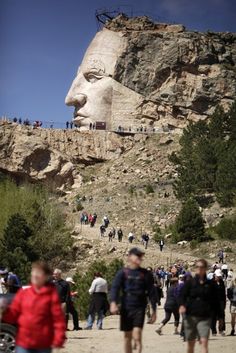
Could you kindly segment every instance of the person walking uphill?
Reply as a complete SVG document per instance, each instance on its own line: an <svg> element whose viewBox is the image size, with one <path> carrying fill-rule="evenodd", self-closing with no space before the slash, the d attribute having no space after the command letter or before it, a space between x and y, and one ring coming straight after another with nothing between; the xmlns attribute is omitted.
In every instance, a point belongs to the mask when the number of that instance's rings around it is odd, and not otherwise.
<svg viewBox="0 0 236 353"><path fill-rule="evenodd" d="M110 310L111 314L118 314L118 305L120 298L120 291L122 295L121 300L121 312L120 325L121 331L124 331L125 347L125 353L132 353L132 341L133 339L138 353L141 353L142 349L142 331L143 329L147 304L147 299L149 299L152 309L152 314L149 323L153 324L156 320L156 307L157 299L153 276L148 270L141 268L142 260L143 262L144 252L137 248L133 248L129 251L128 258L128 267L120 270L115 277L111 290L111 301Z"/></svg>
<svg viewBox="0 0 236 353"><path fill-rule="evenodd" d="M45 262L37 262L32 265L31 278L31 286L28 288L19 290L10 306L8 307L3 316L3 321L10 324L16 325L18 328L16 338L16 353L51 353L53 348L62 348L65 341L65 329L66 331L65 319L61 307L57 291L54 285L50 283L51 270Z"/></svg>
<svg viewBox="0 0 236 353"><path fill-rule="evenodd" d="M166 302L164 306L165 313L165 317L163 321L161 323L156 331L160 336L162 333L162 329L170 320L172 314L173 312L174 318L174 323L175 329L174 334L179 334L178 329L180 318L178 300L178 293L179 295L178 286L178 279L173 277L170 281L170 286L167 291L167 295Z"/></svg>
<svg viewBox="0 0 236 353"><path fill-rule="evenodd" d="M91 286L89 290L89 293L92 297L89 310L89 315L88 317L86 330L91 330L95 321L96 313L98 317L97 322L97 328L100 330L104 329L103 328L103 320L107 311L108 311L109 307L108 300L107 301L108 286L107 281L101 276L103 275L99 273L95 273L94 275L94 279Z"/></svg>
<svg viewBox="0 0 236 353"><path fill-rule="evenodd" d="M180 308L180 314L185 316L184 323L184 330L188 348L187 353L193 353L197 338L201 344L201 349L202 353L208 353L208 342L210 331L212 318L219 304L215 292L215 285L212 281L207 279L207 268L208 266L206 260L202 259L197 261L196 266L196 276L186 282L181 291L179 300Z"/></svg>

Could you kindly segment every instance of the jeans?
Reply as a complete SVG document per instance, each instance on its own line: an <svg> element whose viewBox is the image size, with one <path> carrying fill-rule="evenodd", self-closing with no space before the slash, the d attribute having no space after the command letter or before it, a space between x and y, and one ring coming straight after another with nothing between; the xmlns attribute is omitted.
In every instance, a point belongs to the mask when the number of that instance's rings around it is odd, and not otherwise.
<svg viewBox="0 0 236 353"><path fill-rule="evenodd" d="M98 329L102 329L104 316L104 311L100 311L98 314L97 323L97 327ZM87 328L93 329L92 328L95 320L96 314L96 313L93 313L88 316L87 324Z"/></svg>
<svg viewBox="0 0 236 353"><path fill-rule="evenodd" d="M16 353L51 353L52 351L52 349L51 348L37 349L26 349L19 346L17 346L16 349Z"/></svg>

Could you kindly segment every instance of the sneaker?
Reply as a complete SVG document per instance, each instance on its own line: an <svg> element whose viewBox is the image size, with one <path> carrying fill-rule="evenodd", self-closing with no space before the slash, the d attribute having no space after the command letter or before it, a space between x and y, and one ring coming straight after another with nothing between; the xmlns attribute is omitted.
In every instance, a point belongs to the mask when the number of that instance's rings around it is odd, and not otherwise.
<svg viewBox="0 0 236 353"><path fill-rule="evenodd" d="M230 336L234 336L235 335L235 331L236 330L232 329L230 335Z"/></svg>
<svg viewBox="0 0 236 353"><path fill-rule="evenodd" d="M84 331L85 330L92 330L92 328L90 327L85 327Z"/></svg>
<svg viewBox="0 0 236 353"><path fill-rule="evenodd" d="M161 328L158 328L155 332L160 335L162 334L162 332Z"/></svg>

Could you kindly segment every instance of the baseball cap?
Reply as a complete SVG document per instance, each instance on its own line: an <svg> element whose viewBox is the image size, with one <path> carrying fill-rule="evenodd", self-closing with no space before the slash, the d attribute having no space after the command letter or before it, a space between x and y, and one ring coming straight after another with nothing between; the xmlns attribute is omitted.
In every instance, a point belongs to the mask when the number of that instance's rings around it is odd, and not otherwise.
<svg viewBox="0 0 236 353"><path fill-rule="evenodd" d="M128 255L135 255L139 257L141 257L145 255L145 252L144 252L140 249L136 247L135 247L131 249L130 249L128 253Z"/></svg>
<svg viewBox="0 0 236 353"><path fill-rule="evenodd" d="M222 273L220 269L217 269L214 273L216 277L222 277Z"/></svg>

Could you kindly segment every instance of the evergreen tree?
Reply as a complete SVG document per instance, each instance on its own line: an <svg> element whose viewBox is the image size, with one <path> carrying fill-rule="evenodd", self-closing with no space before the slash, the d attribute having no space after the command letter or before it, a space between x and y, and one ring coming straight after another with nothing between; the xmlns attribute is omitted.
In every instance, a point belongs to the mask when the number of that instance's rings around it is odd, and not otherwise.
<svg viewBox="0 0 236 353"><path fill-rule="evenodd" d="M10 217L6 227L3 234L1 254L1 263L5 266L11 271L15 272L19 275L22 280L27 280L29 273L30 263L38 259L38 257L35 251L31 245L30 241L33 235L32 231L28 225L25 219L19 214L15 214Z"/></svg>
<svg viewBox="0 0 236 353"><path fill-rule="evenodd" d="M192 123L185 129L180 140L180 150L170 156L170 161L175 164L178 175L177 179L174 184L175 193L178 199L185 201L191 196L200 197L203 201L206 194L215 194L220 204L227 207L233 205L236 193L236 101L231 107L230 111L224 112L221 107L217 107L214 113L208 121L200 121L194 124Z"/></svg>
<svg viewBox="0 0 236 353"><path fill-rule="evenodd" d="M174 230L176 237L177 241L185 240L190 241L194 240L201 241L204 239L205 233L204 219L203 218L197 202L193 198L189 198L184 204L179 214L176 219L174 226Z"/></svg>

